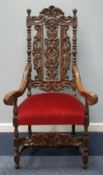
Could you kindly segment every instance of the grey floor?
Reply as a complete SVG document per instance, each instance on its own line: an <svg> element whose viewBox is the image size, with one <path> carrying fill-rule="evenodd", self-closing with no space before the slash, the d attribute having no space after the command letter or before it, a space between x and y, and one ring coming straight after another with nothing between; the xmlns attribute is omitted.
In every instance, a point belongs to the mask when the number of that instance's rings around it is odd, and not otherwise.
<svg viewBox="0 0 103 175"><path fill-rule="evenodd" d="M21 159L21 169L17 170L14 169L13 158L12 156L0 156L0 175L39 175L103 175L103 156L90 156L89 159L89 166L87 170L83 170L81 167L81 157L79 156L22 156Z"/></svg>

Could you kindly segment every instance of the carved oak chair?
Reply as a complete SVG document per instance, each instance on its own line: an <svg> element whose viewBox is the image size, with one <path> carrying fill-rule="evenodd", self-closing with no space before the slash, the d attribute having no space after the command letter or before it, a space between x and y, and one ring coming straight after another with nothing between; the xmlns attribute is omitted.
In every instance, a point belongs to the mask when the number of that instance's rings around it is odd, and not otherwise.
<svg viewBox="0 0 103 175"><path fill-rule="evenodd" d="M49 147L69 146L78 147L82 155L83 168L87 168L88 156L88 135L89 115L89 111L88 106L95 104L98 100L97 95L92 92L85 90L81 82L80 74L79 70L77 66L76 53L76 44L77 38L76 34L77 26L77 17L76 15L77 11L75 8L73 11L73 16L69 16L65 17L62 10L53 6L48 7L50 8L44 8L40 13L39 17L31 16L31 9L26 10L28 14L26 22L27 26L27 63L24 72L20 87L16 91L12 91L4 97L4 103L8 105L13 105L13 109L14 141L14 149L15 153L14 156L15 168L19 168L20 153L27 147L39 146L51 146ZM72 125L72 133L45 133L33 134L31 125ZM19 134L18 127L21 125L28 125L28 136L24 138L20 137ZM82 132L80 136L75 133L75 125L83 125L84 127L83 134ZM17 105L17 101L19 97L23 95L27 89L27 98L19 105ZM32 94L32 88L39 88L46 92L44 93ZM81 96L84 97L84 104L79 100L76 95L78 91ZM34 27L36 33L33 39L31 32L32 27ZM35 77L31 76L34 70L31 68L35 68ZM62 90L68 87L68 92L64 93ZM71 36L68 36L70 27L72 30ZM69 91L70 87L72 89L72 93L70 95ZM68 75L71 71L71 77Z"/></svg>

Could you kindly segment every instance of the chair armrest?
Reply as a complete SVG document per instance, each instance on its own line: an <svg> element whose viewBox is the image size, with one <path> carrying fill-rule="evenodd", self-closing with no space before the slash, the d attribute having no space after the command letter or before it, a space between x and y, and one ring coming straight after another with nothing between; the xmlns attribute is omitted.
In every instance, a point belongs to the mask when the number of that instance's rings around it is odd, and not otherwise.
<svg viewBox="0 0 103 175"><path fill-rule="evenodd" d="M29 75L31 71L31 63L27 63L25 67L22 80L20 86L17 90L13 91L12 91L6 95L5 96L3 100L6 105L14 105L17 100L17 98L23 95L27 87L29 79Z"/></svg>
<svg viewBox="0 0 103 175"><path fill-rule="evenodd" d="M76 87L78 90L81 96L83 96L86 100L89 105L91 105L96 104L98 100L98 96L94 93L87 90L83 87L81 80L79 69L77 66L78 65L73 65L73 69L72 70L74 74L75 78Z"/></svg>

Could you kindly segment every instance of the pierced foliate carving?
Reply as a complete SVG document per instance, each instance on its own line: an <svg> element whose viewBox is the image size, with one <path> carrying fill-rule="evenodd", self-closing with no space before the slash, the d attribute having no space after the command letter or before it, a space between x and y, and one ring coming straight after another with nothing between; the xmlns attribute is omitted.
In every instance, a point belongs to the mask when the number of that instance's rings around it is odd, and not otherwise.
<svg viewBox="0 0 103 175"><path fill-rule="evenodd" d="M41 57L43 57L42 52L43 46L42 45L42 41L43 27L42 25L36 25L35 28L36 31L37 29L37 33L35 37L34 36L33 49L33 58L34 68L36 71L35 79L37 80L41 80L42 78L42 68L41 63L43 58Z"/></svg>
<svg viewBox="0 0 103 175"><path fill-rule="evenodd" d="M62 25L61 28L61 33L62 31L61 36L61 44L62 42L61 53L62 53L61 56L62 57L61 60L62 64L61 68L62 70L61 71L62 75L61 75L63 80L67 80L69 78L68 75L68 70L70 69L71 55L71 47L70 38L67 34L67 32L69 28L69 26L67 25Z"/></svg>
<svg viewBox="0 0 103 175"><path fill-rule="evenodd" d="M46 8L41 11L39 17L33 16L30 19L30 24L35 26L35 28L37 32L35 38L34 36L33 49L33 58L34 68L36 72L35 78L33 84L31 81L30 85L33 87L38 87L43 90L48 91L57 91L62 90L66 87L72 87L72 84L70 80L69 82L69 76L68 76L70 68L71 56L71 47L70 38L68 35L68 31L70 26L75 27L76 23L76 19L75 14L73 17L69 16L65 17L63 11L60 9L53 6L48 7L50 8ZM73 49L74 47L74 42L76 33L73 28L73 34L74 34L72 46L72 62L73 62L75 56L75 60L76 60L76 56Z"/></svg>
<svg viewBox="0 0 103 175"><path fill-rule="evenodd" d="M70 16L64 16L64 12L60 9L56 7L52 6L48 7L50 8L45 8L40 12L39 16L32 16L31 19L31 24L34 25L38 23L42 23L46 21L46 19L51 18L55 18L61 23L71 24L70 25L72 24L72 17Z"/></svg>
<svg viewBox="0 0 103 175"><path fill-rule="evenodd" d="M45 61L46 69L46 80L58 80L58 69L59 63L58 59L59 55L59 49L58 47L59 43L59 39L57 38L58 30L57 32L58 26L58 25L57 21L53 19L49 19L49 21L48 19L45 25L46 25L47 32L46 30L47 34L47 38L45 40L46 49L45 51L46 63Z"/></svg>
<svg viewBox="0 0 103 175"><path fill-rule="evenodd" d="M32 81L30 84L31 87L38 87L42 90L50 92L48 91L58 91L63 90L66 86L68 88L72 86L72 82L68 80L69 81L59 82L61 81L56 82L58 81L54 82L53 81L51 82L46 82L36 81Z"/></svg>
<svg viewBox="0 0 103 175"><path fill-rule="evenodd" d="M52 6L48 7L50 8L45 8L40 12L40 16L41 15L49 17L59 17L64 16L64 14L62 10L56 7Z"/></svg>
<svg viewBox="0 0 103 175"><path fill-rule="evenodd" d="M30 139L22 138L20 140L20 145L23 145L24 147L33 146L47 146L51 147L56 146L76 146L74 147L78 146L77 147L82 145L83 140L82 137L78 136L79 137L68 135L70 134L64 133L66 134L62 133L42 133L44 134L39 134L33 135Z"/></svg>

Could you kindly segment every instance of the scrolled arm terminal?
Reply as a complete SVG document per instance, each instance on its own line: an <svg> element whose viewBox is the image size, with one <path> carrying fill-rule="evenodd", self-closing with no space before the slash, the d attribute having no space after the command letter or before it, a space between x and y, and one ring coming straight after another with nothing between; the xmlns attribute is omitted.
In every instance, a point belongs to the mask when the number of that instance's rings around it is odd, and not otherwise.
<svg viewBox="0 0 103 175"><path fill-rule="evenodd" d="M91 105L96 104L98 100L98 96L93 92L86 90L83 85L81 81L79 69L77 66L78 65L73 65L73 69L72 70L74 74L75 78L76 87L80 94L80 95L84 97L89 105Z"/></svg>
<svg viewBox="0 0 103 175"><path fill-rule="evenodd" d="M31 63L27 63L25 67L22 80L20 86L17 90L9 92L7 95L6 94L3 100L6 105L14 105L17 100L17 98L23 95L27 87L29 79L29 75L31 71Z"/></svg>

